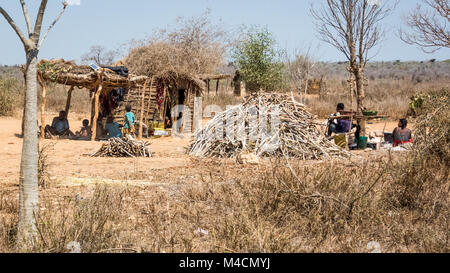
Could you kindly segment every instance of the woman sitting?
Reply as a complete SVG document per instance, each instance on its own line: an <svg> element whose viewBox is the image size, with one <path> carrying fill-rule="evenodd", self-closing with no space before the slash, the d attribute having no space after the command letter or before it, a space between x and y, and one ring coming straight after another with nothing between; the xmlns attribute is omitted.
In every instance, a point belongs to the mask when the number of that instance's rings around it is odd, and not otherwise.
<svg viewBox="0 0 450 273"><path fill-rule="evenodd" d="M412 137L412 131L406 127L408 123L406 119L400 119L399 123L397 128L394 129L393 134L393 138L394 142L393 146L396 147L400 145L413 142Z"/></svg>

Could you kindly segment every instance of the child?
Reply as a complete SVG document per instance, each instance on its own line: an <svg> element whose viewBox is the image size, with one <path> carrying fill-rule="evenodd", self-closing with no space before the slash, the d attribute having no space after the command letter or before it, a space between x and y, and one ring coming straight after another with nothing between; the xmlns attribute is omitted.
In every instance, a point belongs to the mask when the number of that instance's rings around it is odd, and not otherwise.
<svg viewBox="0 0 450 273"><path fill-rule="evenodd" d="M108 137L115 138L122 138L122 133L117 122L114 122L114 118L113 117L109 117L108 116L107 121L105 128L108 133Z"/></svg>
<svg viewBox="0 0 450 273"><path fill-rule="evenodd" d="M135 131L134 125L135 121L135 117L134 113L131 112L132 108L131 105L127 105L126 108L125 120L122 132L124 136L129 135L133 135Z"/></svg>
<svg viewBox="0 0 450 273"><path fill-rule="evenodd" d="M86 119L82 121L82 124L83 126L79 132L76 132L76 138L81 138L90 139L92 135L92 130L90 125L89 127L89 120Z"/></svg>

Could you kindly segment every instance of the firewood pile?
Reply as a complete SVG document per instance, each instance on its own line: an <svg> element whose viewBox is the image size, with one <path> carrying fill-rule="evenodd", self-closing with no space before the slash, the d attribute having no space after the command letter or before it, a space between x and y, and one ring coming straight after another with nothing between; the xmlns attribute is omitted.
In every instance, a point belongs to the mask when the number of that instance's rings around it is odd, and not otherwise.
<svg viewBox="0 0 450 273"><path fill-rule="evenodd" d="M306 106L295 101L291 96L282 94L262 94L248 96L243 103L233 107L224 112L217 115L209 122L205 126L203 130L196 132L194 141L190 145L188 152L191 156L230 158L238 156L241 152L252 153L258 157L276 157L297 158L305 160L316 160L340 157L348 157L350 154L336 145L322 134L318 128L313 115L307 111ZM274 116L279 116L275 121L271 122Z"/></svg>
<svg viewBox="0 0 450 273"><path fill-rule="evenodd" d="M98 151L90 156L95 157L133 157L131 158L140 157L151 157L152 155L150 148L150 143L136 140L130 136L125 137L127 138L113 138L109 139L108 143L103 144L99 151Z"/></svg>

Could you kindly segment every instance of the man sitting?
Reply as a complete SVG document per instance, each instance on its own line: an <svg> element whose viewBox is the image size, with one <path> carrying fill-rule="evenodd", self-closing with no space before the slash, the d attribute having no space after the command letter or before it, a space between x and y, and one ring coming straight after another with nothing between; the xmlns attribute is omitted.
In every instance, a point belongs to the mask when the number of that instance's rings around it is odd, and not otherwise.
<svg viewBox="0 0 450 273"><path fill-rule="evenodd" d="M58 136L61 137L74 136L74 135L70 130L68 121L66 117L66 112L64 111L60 111L59 116L54 118L51 126L47 125L45 128L45 134L47 138L50 138Z"/></svg>
<svg viewBox="0 0 450 273"><path fill-rule="evenodd" d="M343 119L335 119L329 122L328 136L331 136L333 132L334 133L337 134L346 133L350 132L351 128L351 121L348 119ZM343 111L345 110L345 106L342 102L337 105L336 114L331 115L334 116L340 116Z"/></svg>
<svg viewBox="0 0 450 273"><path fill-rule="evenodd" d="M122 138L122 133L119 127L120 127L118 123L116 122L114 122L114 118L113 117L109 117L108 116L107 121L105 128L108 133L108 135L107 136L111 138Z"/></svg>

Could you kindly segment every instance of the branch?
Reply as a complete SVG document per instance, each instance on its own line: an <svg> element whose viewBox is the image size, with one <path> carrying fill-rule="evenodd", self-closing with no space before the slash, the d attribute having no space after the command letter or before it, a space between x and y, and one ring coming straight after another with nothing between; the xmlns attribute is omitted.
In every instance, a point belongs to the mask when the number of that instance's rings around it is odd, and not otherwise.
<svg viewBox="0 0 450 273"><path fill-rule="evenodd" d="M63 2L63 7L61 11L57 17L49 27L46 32L43 36L39 43L38 48L39 50L42 45L44 41L48 35L51 30L54 26L59 20L62 16L65 11L68 4L67 2Z"/></svg>
<svg viewBox="0 0 450 273"><path fill-rule="evenodd" d="M26 23L28 32L28 35L31 36L32 34L32 28L28 13L26 5L24 0L20 0L20 2L22 6L22 8Z"/></svg>
<svg viewBox="0 0 450 273"><path fill-rule="evenodd" d="M24 35L20 29L16 24L14 21L5 10L1 7L0 8L0 13L4 16L7 21L11 26L19 37L24 45L28 44L27 43L27 40Z"/></svg>
<svg viewBox="0 0 450 273"><path fill-rule="evenodd" d="M42 0L41 3L37 16L35 25L32 40L37 44L39 40L42 26L43 19L46 7L48 0Z"/></svg>

